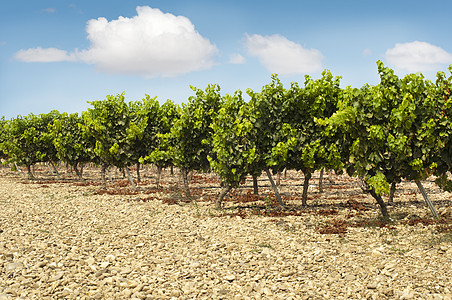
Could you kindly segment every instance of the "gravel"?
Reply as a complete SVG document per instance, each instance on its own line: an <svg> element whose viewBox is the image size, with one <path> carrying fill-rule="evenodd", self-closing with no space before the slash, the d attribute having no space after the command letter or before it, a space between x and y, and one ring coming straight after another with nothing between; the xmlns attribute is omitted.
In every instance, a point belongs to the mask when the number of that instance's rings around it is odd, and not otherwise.
<svg viewBox="0 0 452 300"><path fill-rule="evenodd" d="M210 201L181 202L175 205L164 204L162 200L169 195L164 192L153 194L153 200L145 201L142 195L112 195L96 193L98 186L79 186L69 183L22 183L25 179L3 169L0 180L0 299L266 299L452 299L452 235L451 231L439 232L439 225L418 223L411 225L406 222L416 217L429 219L429 211L421 201L420 195L402 194L394 200L399 204L390 208L390 213L398 218L389 226L373 226L371 220L378 220L378 210L371 198L361 194L358 200L371 209L359 211L339 205L352 196L339 189L319 194L310 186L316 202L302 214L280 217L251 214L247 216L231 213L237 211L239 204L227 202L225 211L216 211ZM367 225L347 227L346 234L320 234L319 229L335 220L368 221ZM432 197L439 212L449 219L451 212L451 193L434 193ZM337 210L337 214L321 215L312 212L324 208ZM282 192L292 186L288 180L283 182ZM407 183L403 190L415 189Z"/></svg>

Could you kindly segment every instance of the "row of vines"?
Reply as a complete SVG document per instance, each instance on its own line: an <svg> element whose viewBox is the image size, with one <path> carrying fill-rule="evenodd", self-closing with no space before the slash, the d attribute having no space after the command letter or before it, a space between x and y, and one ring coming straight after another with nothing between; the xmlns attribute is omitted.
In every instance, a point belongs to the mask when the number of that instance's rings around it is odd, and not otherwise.
<svg viewBox="0 0 452 300"><path fill-rule="evenodd" d="M378 60L380 83L376 85L365 85L361 88L340 88L340 77L335 77L326 69L318 80L306 75L303 87L294 82L286 89L275 74L259 93L248 88L249 101L245 101L241 91L221 96L219 85L208 85L205 90L192 87L195 95L179 106L169 100L162 104L148 95L140 101L126 102L123 94L108 96L105 100L89 102L91 106L80 115L76 113L69 114L53 111L47 114L19 116L10 120L1 119L0 134L0 156L8 163L25 166L32 178L31 166L39 162L53 163L61 161L71 165L81 179L83 164L94 163L100 166L103 182L108 166L114 166L126 170L132 183L129 167L136 164L155 164L159 170L173 165L181 170L186 194L190 197L187 175L190 171L215 172L221 178L222 188L215 205L221 207L223 197L233 188L237 188L249 174L255 179L264 172L269 178L280 206L285 206L271 175L286 169L302 171L304 175L302 205L306 205L309 180L315 170L328 169L362 178L366 190L377 200L384 218L390 218L382 194L390 193L402 179L419 182L432 175L436 176L436 183L445 190L452 190L452 184L447 176L452 168L452 78L439 71L435 82L425 79L422 74L410 74L400 78Z"/></svg>

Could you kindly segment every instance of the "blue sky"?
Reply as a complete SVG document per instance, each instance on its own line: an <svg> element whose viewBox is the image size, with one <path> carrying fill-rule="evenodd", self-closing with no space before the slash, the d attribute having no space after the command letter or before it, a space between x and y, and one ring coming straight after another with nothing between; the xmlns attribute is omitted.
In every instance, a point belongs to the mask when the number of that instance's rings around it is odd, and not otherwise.
<svg viewBox="0 0 452 300"><path fill-rule="evenodd" d="M0 115L9 119L21 115L46 113L54 109L64 112L81 112L89 107L88 101L105 99L106 95L124 92L128 101L140 100L147 94L157 97L162 104L167 98L181 104L193 95L190 85L203 89L210 83L219 83L223 94L250 88L256 91L269 82L272 73L277 73L288 88L291 81L303 82L306 74L318 79L323 69L330 69L334 75L342 76L342 86L361 87L364 83L378 84L376 61L380 59L402 76L407 73L422 72L427 78L434 79L436 71L445 71L452 62L452 26L449 15L452 10L452 1L369 1L365 0L295 1L235 1L195 0L165 1L125 0L121 1L91 0L16 0L0 2Z"/></svg>

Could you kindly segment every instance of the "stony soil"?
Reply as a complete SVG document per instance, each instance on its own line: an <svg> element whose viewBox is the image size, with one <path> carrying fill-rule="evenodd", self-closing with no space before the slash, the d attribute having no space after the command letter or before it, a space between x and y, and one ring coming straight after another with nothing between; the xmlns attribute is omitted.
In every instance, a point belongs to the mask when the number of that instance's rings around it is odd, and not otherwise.
<svg viewBox="0 0 452 300"><path fill-rule="evenodd" d="M44 169L36 171L40 180L29 182L24 175L2 168L0 172L0 299L303 299L452 299L452 195L438 190L430 181L423 182L441 216L440 220L434 220L413 183L402 183L398 187L394 205L388 208L394 220L390 225L380 221L378 209L371 198L361 192L355 180L344 176L336 178L334 184L327 183L323 194L318 193L315 178L310 187L309 208L299 208L302 178L295 171L282 181L281 191L289 208L283 211L274 208L268 182L261 176L261 198L250 195L251 180L246 181L246 187L232 192L223 210L214 210L212 200L219 192L215 175L194 175L192 184L195 201L188 202L177 188L179 184L178 178L166 172L163 178L163 189L155 190L153 173L143 171L144 181L139 184L139 193L133 192L122 177L103 191L98 184L98 170L87 174L89 180L84 184L78 183L70 173L59 181Z"/></svg>

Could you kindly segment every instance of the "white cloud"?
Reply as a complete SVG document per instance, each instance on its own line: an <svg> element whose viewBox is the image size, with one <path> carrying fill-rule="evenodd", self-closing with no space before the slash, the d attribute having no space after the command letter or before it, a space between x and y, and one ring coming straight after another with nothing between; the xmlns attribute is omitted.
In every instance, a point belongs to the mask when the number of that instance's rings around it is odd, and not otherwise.
<svg viewBox="0 0 452 300"><path fill-rule="evenodd" d="M250 55L257 56L259 60L270 72L285 75L304 73L313 73L321 70L323 56L319 50L315 49L306 49L300 45L294 42L289 40L283 36L277 34L269 36L263 36L256 34L250 36L246 34L246 46Z"/></svg>
<svg viewBox="0 0 452 300"><path fill-rule="evenodd" d="M183 16L176 16L145 6L147 7L137 7L137 16L131 18L121 17L109 22L104 18L93 19L87 22L87 31L91 46L88 50L81 51L78 55L83 61L94 64L97 68L106 72L136 74L151 76L161 75L166 76L172 76L209 68L214 64L213 56L217 53L217 47L197 32L189 19Z"/></svg>
<svg viewBox="0 0 452 300"><path fill-rule="evenodd" d="M214 65L214 57L218 50L210 41L199 34L189 19L183 16L177 16L146 6L136 8L138 15L131 18L123 17L110 21L104 18L92 19L88 21L86 29L90 43L89 49L79 51L77 50L69 54L65 51L53 48L43 49L38 47L17 52L15 57L20 60L28 62L45 62L71 60L72 59L95 65L97 69L110 73L120 73L140 75L148 77L159 76L172 76L209 68Z"/></svg>
<svg viewBox="0 0 452 300"><path fill-rule="evenodd" d="M244 57L240 54L237 53L235 54L230 55L229 63L234 64L244 64L246 61L245 57Z"/></svg>
<svg viewBox="0 0 452 300"><path fill-rule="evenodd" d="M18 60L25 62L51 62L74 61L76 60L75 54L70 54L66 51L55 48L44 48L39 47L35 48L31 48L26 50L21 50L17 52L14 57Z"/></svg>
<svg viewBox="0 0 452 300"><path fill-rule="evenodd" d="M404 69L410 72L419 72L433 70L444 64L452 64L452 54L439 47L426 42L415 41L410 43L397 43L394 48L388 49L385 54L387 61L398 69Z"/></svg>

